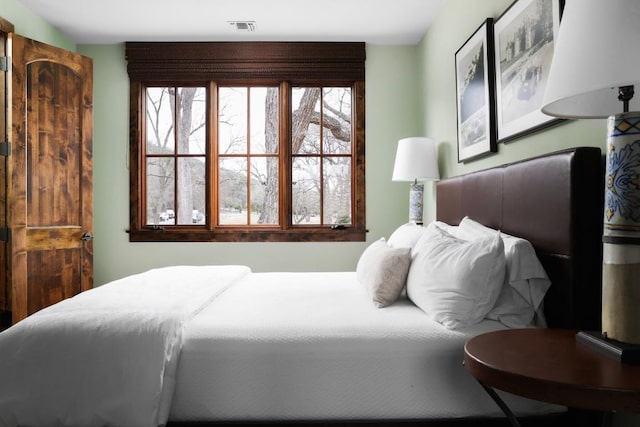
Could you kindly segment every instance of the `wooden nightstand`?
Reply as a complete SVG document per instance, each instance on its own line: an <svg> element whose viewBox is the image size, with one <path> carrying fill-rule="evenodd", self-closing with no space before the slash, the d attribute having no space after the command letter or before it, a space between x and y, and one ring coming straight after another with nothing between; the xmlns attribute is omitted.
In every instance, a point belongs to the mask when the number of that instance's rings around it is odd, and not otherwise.
<svg viewBox="0 0 640 427"><path fill-rule="evenodd" d="M529 398L574 408L610 412L640 412L640 365L622 364L576 341L576 331L553 329L514 329L483 334L469 340L465 346L464 362L467 370L474 376L501 407L514 426L519 424L492 388Z"/></svg>

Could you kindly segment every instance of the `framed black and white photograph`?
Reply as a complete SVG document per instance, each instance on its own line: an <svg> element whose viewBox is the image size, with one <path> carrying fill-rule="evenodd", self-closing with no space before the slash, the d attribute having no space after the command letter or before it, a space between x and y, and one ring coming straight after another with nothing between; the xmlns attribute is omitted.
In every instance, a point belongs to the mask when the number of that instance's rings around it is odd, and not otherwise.
<svg viewBox="0 0 640 427"><path fill-rule="evenodd" d="M455 54L457 110L458 146L458 162L465 162L488 154L497 151L495 124L494 92L493 51L493 19L489 18L482 24Z"/></svg>
<svg viewBox="0 0 640 427"><path fill-rule="evenodd" d="M563 0L517 0L498 18L494 25L497 130L499 142L506 142L556 123L562 120L545 115L540 110L553 55L555 41L558 33Z"/></svg>

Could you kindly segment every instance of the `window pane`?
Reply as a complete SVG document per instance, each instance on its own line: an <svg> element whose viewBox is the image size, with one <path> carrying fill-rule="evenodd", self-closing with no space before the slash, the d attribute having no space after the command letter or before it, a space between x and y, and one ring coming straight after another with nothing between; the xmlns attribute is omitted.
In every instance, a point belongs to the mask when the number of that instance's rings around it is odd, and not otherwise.
<svg viewBox="0 0 640 427"><path fill-rule="evenodd" d="M224 225L239 224L247 225L247 160L244 156L240 158L235 157L231 158L221 158L219 164L219 223Z"/></svg>
<svg viewBox="0 0 640 427"><path fill-rule="evenodd" d="M178 168L177 172L178 186L177 209L176 212L177 224L181 225L196 224L205 224L206 203L205 192L205 180L206 174L205 161L205 157L187 157L178 159Z"/></svg>
<svg viewBox="0 0 640 427"><path fill-rule="evenodd" d="M252 154L278 153L278 130L279 119L278 87L267 88L261 87L254 87L250 89L250 145Z"/></svg>
<svg viewBox="0 0 640 427"><path fill-rule="evenodd" d="M323 123L324 127L323 132L323 154L351 154L351 88L323 88Z"/></svg>
<svg viewBox="0 0 640 427"><path fill-rule="evenodd" d="M178 110L178 154L205 154L206 146L206 90L202 87L191 87L187 88L179 88L177 100Z"/></svg>
<svg viewBox="0 0 640 427"><path fill-rule="evenodd" d="M173 88L147 88L146 117L147 154L165 154L174 153L175 149L174 127L173 124L174 118L171 105L175 91Z"/></svg>
<svg viewBox="0 0 640 427"><path fill-rule="evenodd" d="M277 157L251 157L251 164L252 177L251 182L251 224L278 224L278 161Z"/></svg>
<svg viewBox="0 0 640 427"><path fill-rule="evenodd" d="M320 154L320 127L318 126L320 114L320 88L292 88L292 154Z"/></svg>
<svg viewBox="0 0 640 427"><path fill-rule="evenodd" d="M319 158L315 157L298 157L293 159L292 184L292 224L320 224L320 181Z"/></svg>
<svg viewBox="0 0 640 427"><path fill-rule="evenodd" d="M175 224L174 199L174 174L175 164L173 158L147 158L147 187L146 192L147 208L146 206L147 217L146 221L147 225L170 224Z"/></svg>
<svg viewBox="0 0 640 427"><path fill-rule="evenodd" d="M247 150L247 88L235 88L223 87L219 89L219 132L219 154L245 154Z"/></svg>
<svg viewBox="0 0 640 427"><path fill-rule="evenodd" d="M351 157L329 157L324 159L323 173L324 175L323 220L323 224L351 224Z"/></svg>

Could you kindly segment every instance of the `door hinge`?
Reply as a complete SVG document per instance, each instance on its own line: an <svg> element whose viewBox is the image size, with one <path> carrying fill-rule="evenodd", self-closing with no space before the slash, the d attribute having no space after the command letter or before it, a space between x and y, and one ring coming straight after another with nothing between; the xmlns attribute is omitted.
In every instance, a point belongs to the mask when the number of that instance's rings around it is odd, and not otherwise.
<svg viewBox="0 0 640 427"><path fill-rule="evenodd" d="M9 142L4 141L0 141L0 156L2 156L7 157L11 155L11 143Z"/></svg>
<svg viewBox="0 0 640 427"><path fill-rule="evenodd" d="M11 67L11 57L7 56L3 56L1 57L0 58L0 71L9 71Z"/></svg>
<svg viewBox="0 0 640 427"><path fill-rule="evenodd" d="M3 242L9 242L11 237L11 229L8 227L0 227L0 241Z"/></svg>

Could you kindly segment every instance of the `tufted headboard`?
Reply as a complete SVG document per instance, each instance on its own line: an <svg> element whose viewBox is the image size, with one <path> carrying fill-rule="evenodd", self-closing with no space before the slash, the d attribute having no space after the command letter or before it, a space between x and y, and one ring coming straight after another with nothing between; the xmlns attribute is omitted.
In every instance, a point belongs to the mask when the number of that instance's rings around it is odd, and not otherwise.
<svg viewBox="0 0 640 427"><path fill-rule="evenodd" d="M545 299L545 315L549 326L580 329L600 329L601 303L602 241L604 169L601 149L591 147L580 147L439 181L437 185L437 219L455 225L465 216L506 233L527 239L532 243L552 283Z"/></svg>

